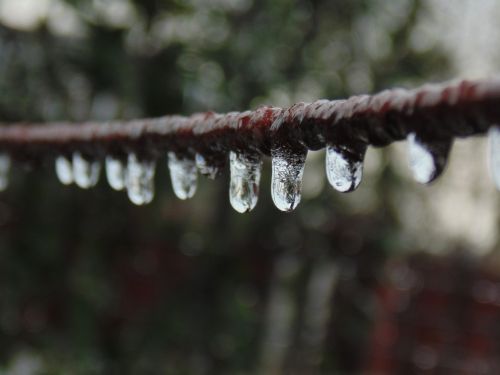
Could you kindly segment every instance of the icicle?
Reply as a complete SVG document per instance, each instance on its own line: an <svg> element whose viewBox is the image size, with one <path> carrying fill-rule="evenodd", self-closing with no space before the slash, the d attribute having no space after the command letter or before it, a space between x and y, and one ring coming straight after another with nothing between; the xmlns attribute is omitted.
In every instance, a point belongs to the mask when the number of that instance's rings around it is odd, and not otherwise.
<svg viewBox="0 0 500 375"><path fill-rule="evenodd" d="M349 192L355 190L359 185L362 179L363 169L363 159L366 148L364 146L361 153L347 148L342 148L336 145L328 145L326 149L326 172L329 183L331 184L333 188L340 192Z"/></svg>
<svg viewBox="0 0 500 375"><path fill-rule="evenodd" d="M407 138L408 143L409 161L409 165L412 170L414 178L417 182L424 184L430 183L441 174L446 164L448 155L451 145L451 141L444 141L442 140L430 142L424 142L417 138L416 133L410 133Z"/></svg>
<svg viewBox="0 0 500 375"><path fill-rule="evenodd" d="M133 153L128 155L128 161L126 177L126 184L128 196L131 202L137 205L142 205L152 202L154 195L154 184L155 162L138 160L137 156Z"/></svg>
<svg viewBox="0 0 500 375"><path fill-rule="evenodd" d="M262 164L261 156L244 154L240 153L230 152L230 188L229 190L230 202L233 208L238 212L242 213L251 211L257 204Z"/></svg>
<svg viewBox="0 0 500 375"><path fill-rule="evenodd" d="M5 154L0 154L0 191L4 191L8 187L9 179L9 175L11 164L11 160L9 155Z"/></svg>
<svg viewBox="0 0 500 375"><path fill-rule="evenodd" d="M305 162L307 154L307 150L295 151L285 148L279 148L271 151L272 157L272 183L271 192L273 201L277 208L283 211L289 212L295 209L301 200L301 186Z"/></svg>
<svg viewBox="0 0 500 375"><path fill-rule="evenodd" d="M168 152L168 163L173 191L178 198L184 200L193 197L196 191L197 185L197 172L196 165L194 160L186 157L179 157L173 152Z"/></svg>
<svg viewBox="0 0 500 375"><path fill-rule="evenodd" d="M75 184L78 186L85 189L95 186L98 182L100 170L100 163L95 161L89 161L84 158L78 151L73 154L73 176Z"/></svg>
<svg viewBox="0 0 500 375"><path fill-rule="evenodd" d="M55 161L55 166L56 174L60 182L65 185L71 185L74 181L73 171L73 167L71 163L67 158L63 156L58 156Z"/></svg>
<svg viewBox="0 0 500 375"><path fill-rule="evenodd" d="M106 174L109 185L115 190L119 191L125 189L126 173L126 169L121 160L108 156L105 161Z"/></svg>
<svg viewBox="0 0 500 375"><path fill-rule="evenodd" d="M221 172L221 168L219 166L212 163L205 157L202 155L197 153L195 156L196 165L200 173L201 174L211 179L215 179L220 173Z"/></svg>
<svg viewBox="0 0 500 375"><path fill-rule="evenodd" d="M489 141L489 162L490 172L496 186L499 191L500 189L500 126L495 126L490 128L488 135Z"/></svg>

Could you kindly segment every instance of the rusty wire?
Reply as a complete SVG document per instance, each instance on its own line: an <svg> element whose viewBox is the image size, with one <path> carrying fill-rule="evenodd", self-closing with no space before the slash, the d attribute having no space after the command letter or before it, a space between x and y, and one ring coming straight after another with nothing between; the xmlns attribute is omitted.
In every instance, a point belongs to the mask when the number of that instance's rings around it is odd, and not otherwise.
<svg viewBox="0 0 500 375"><path fill-rule="evenodd" d="M214 159L225 157L229 151L251 151L269 155L272 148L279 144L314 150L321 149L328 144L341 145L366 145L383 146L395 141L404 139L412 132L425 141L443 140L485 133L492 124L500 122L500 79L467 81L422 86L414 90L395 89L383 91L374 95L353 96L345 100L319 100L312 103L299 103L287 108L281 108L264 106L252 111L219 114L212 112L201 113L186 117L174 115L158 118L121 121L74 123L65 122L38 124L21 123L0 125L0 149L10 154L13 159L24 161L33 161L79 151L88 157L101 158L109 153L118 156L132 152L153 158L166 150L182 153L198 153Z"/></svg>

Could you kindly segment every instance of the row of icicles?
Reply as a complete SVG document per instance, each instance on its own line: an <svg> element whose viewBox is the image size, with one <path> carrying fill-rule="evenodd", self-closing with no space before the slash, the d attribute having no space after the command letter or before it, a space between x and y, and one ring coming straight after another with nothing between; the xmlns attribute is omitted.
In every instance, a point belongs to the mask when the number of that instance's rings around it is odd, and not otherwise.
<svg viewBox="0 0 500 375"><path fill-rule="evenodd" d="M141 160L132 152L128 157L126 165L121 160L108 156L105 160L105 170L108 183L116 191L126 190L130 201L138 206L152 202L154 195L155 162L150 160ZM279 210L288 212L294 210L301 200L301 186L307 152L299 153L283 148L278 148L272 151L272 182L271 191L273 202ZM230 172L230 182L229 197L230 203L236 211L242 213L251 211L257 204L262 166L262 155L230 152L229 158ZM329 183L338 191L343 192L353 191L361 182L364 162L350 158L337 146L329 145L326 149L326 172ZM195 159L178 157L174 152L168 152L168 163L173 191L178 198L183 200L193 197L196 191L198 171L208 175L206 162L201 155L196 155ZM65 185L75 184L82 188L87 189L96 185L100 174L101 164L97 161L88 161L79 152L75 152L70 160L62 155L55 159L55 168L58 179ZM413 132L407 137L408 143L409 163L415 179L421 183L427 183L433 180L439 172L438 164L446 159L446 155L439 155L424 143L420 143ZM489 132L490 154L490 166L495 184L500 190L500 127L492 127ZM8 176L11 162L8 154L0 154L0 190L6 190L8 183Z"/></svg>

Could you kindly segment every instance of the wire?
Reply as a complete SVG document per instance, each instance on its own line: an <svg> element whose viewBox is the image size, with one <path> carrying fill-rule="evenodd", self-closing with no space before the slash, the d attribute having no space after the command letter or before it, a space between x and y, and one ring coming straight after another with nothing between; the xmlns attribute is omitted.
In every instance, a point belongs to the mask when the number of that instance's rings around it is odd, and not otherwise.
<svg viewBox="0 0 500 375"><path fill-rule="evenodd" d="M500 80L466 81L425 86L412 90L395 89L384 91L372 96L366 95L354 96L346 100L319 100L312 103L299 103L287 108L263 107L250 111L219 114L212 112L200 113L187 117L174 115L159 118L124 121L73 123L68 122L35 124L24 123L4 124L0 128L0 149L10 154L13 159L27 160L48 157L80 151L88 157L101 158L108 154L123 155L132 152L142 155L152 157L166 150L182 153L197 152L206 155L226 154L230 151L249 151L270 155L273 147L284 145L293 148L320 149L329 144L352 146L357 144L383 146L395 141L404 139L411 133L415 133L419 139L428 141L449 139L455 137L465 137L486 132L491 125L500 121Z"/></svg>

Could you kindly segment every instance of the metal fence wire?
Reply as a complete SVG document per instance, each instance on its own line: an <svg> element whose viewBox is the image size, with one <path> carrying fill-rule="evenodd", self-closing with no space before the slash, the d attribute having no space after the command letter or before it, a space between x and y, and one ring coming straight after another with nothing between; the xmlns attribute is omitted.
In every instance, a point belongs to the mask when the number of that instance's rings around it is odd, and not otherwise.
<svg viewBox="0 0 500 375"><path fill-rule="evenodd" d="M411 90L398 89L386 90L374 95L353 96L345 100L320 100L310 103L299 103L287 108L264 106L253 111L235 112L220 114L212 112L200 113L187 117L174 115L158 118L103 122L30 124L26 123L4 124L0 128L0 188L6 188L11 161L18 163L38 163L54 160L59 180L65 184L74 183L83 188L93 187L98 181L101 162L105 163L106 176L112 188L119 190L126 189L132 202L139 205L152 202L154 190L155 160L167 154L173 189L177 197L185 200L195 194L198 172L211 178L217 177L229 160L230 178L230 201L235 211L244 212L252 210L257 203L263 156L272 157L272 198L277 208L283 211L292 211L300 203L302 175L308 150L326 149L326 174L331 185L338 191L347 192L354 190L361 183L364 156L368 146L385 146L396 141L407 139L410 165L415 179L421 183L430 183L443 171L454 138L472 136L489 132L491 149L491 163L494 180L500 187L500 130L494 125L500 123L500 79L492 79L427 85Z"/></svg>

